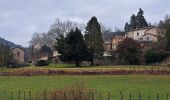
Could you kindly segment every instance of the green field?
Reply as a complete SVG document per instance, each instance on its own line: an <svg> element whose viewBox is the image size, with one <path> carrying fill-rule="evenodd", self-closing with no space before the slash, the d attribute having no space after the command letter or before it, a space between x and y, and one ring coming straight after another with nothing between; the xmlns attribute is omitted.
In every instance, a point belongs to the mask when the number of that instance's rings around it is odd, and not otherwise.
<svg viewBox="0 0 170 100"><path fill-rule="evenodd" d="M126 96L123 98L128 98L130 93L132 93L132 97L137 98L139 92L140 92L143 98L147 98L147 95L149 92L153 99L149 99L151 100L155 100L156 96L156 94L159 94L161 99L159 100L166 100L166 94L169 93L170 95L170 76L166 75L166 76L156 76L150 75L152 76L146 75L128 75L124 76L118 75L114 76L108 75L94 75L90 76L86 75L74 76L61 75L57 76L0 76L0 98L2 97L4 89L7 92L12 91L17 94L19 90L24 91L41 92L45 90L49 90L62 89L71 88L77 84L77 83L84 84L84 88L99 92L103 92L101 93L104 94L110 92L114 98L119 98L120 91L122 91L124 96ZM148 99L143 99L146 100Z"/></svg>

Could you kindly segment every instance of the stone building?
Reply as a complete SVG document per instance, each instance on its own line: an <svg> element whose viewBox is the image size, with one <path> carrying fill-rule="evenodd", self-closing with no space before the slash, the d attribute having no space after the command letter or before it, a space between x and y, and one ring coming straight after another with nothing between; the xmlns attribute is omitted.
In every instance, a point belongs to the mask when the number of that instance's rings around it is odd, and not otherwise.
<svg viewBox="0 0 170 100"><path fill-rule="evenodd" d="M22 64L24 63L24 50L22 48L16 47L17 48L12 48L11 51L12 53L13 63Z"/></svg>

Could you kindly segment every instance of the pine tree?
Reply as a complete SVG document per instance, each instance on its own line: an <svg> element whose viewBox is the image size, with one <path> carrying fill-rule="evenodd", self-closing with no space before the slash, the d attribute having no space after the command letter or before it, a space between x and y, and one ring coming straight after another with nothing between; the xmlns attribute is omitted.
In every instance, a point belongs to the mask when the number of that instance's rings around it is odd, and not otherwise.
<svg viewBox="0 0 170 100"><path fill-rule="evenodd" d="M74 32L74 30L72 30L68 33L66 37L65 38L62 34L59 39L58 37L57 40L57 41L55 46L58 51L61 55L61 60L64 61L74 61L77 67L80 66L80 62L87 59L85 59L87 55L87 48L85 44L83 36L81 32L77 27Z"/></svg>
<svg viewBox="0 0 170 100"><path fill-rule="evenodd" d="M119 59L126 61L128 64L139 64L139 58L141 53L140 48L140 44L138 43L134 40L130 38L125 38L119 45L118 43L117 50L117 51Z"/></svg>
<svg viewBox="0 0 170 100"><path fill-rule="evenodd" d="M60 57L62 61L67 61L67 48L66 37L63 36L65 35L59 35L56 39L57 42L55 44L55 48L58 52L58 53L62 55Z"/></svg>
<svg viewBox="0 0 170 100"><path fill-rule="evenodd" d="M140 8L138 13L137 16L134 14L133 13L130 19L129 29L134 29L148 27L149 26L146 20L145 19L143 10ZM125 24L125 28L127 29L127 24Z"/></svg>
<svg viewBox="0 0 170 100"><path fill-rule="evenodd" d="M10 47L8 46L6 46L2 44L1 46L0 44L0 66L3 66L4 67L8 65L10 61L10 59L12 59L10 56Z"/></svg>
<svg viewBox="0 0 170 100"><path fill-rule="evenodd" d="M85 41L89 51L89 59L91 62L92 67L94 63L94 59L99 57L103 56L104 49L103 44L104 43L102 35L101 30L100 24L98 22L96 17L92 17L91 19L87 24L85 35Z"/></svg>
<svg viewBox="0 0 170 100"><path fill-rule="evenodd" d="M166 34L165 32L166 44L167 50L170 51L170 25L166 27Z"/></svg>
<svg viewBox="0 0 170 100"><path fill-rule="evenodd" d="M126 22L124 29L125 31L129 31L130 29L128 28L130 28L128 23Z"/></svg>
<svg viewBox="0 0 170 100"><path fill-rule="evenodd" d="M77 27L75 31L72 30L68 35L67 34L66 40L68 47L68 53L67 51L68 56L66 57L68 57L70 61L75 61L76 66L80 66L80 62L83 61L86 55L85 56L86 52L86 46L84 42L83 36L81 32Z"/></svg>
<svg viewBox="0 0 170 100"><path fill-rule="evenodd" d="M136 29L137 27L137 22L135 14L134 13L131 17L130 24L131 22L130 26L130 29Z"/></svg>
<svg viewBox="0 0 170 100"><path fill-rule="evenodd" d="M146 21L144 17L144 13L142 9L140 8L138 13L136 17L137 23L137 28L141 28L148 27L148 23Z"/></svg>

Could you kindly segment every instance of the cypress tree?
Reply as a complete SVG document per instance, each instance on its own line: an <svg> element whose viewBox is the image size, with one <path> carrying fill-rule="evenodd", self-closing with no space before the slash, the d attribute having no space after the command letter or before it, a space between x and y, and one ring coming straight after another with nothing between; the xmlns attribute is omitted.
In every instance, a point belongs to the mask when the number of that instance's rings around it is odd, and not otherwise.
<svg viewBox="0 0 170 100"><path fill-rule="evenodd" d="M143 10L140 8L138 13L137 16L134 14L133 13L130 19L129 29L133 29L141 28L148 27L149 26L146 20L145 19ZM127 22L125 25L125 30L127 30L128 29L127 25L129 24Z"/></svg>
<svg viewBox="0 0 170 100"><path fill-rule="evenodd" d="M101 31L101 27L99 23L100 22L98 22L96 17L92 17L88 23L87 24L86 30L85 33L85 41L89 51L89 59L91 62L92 67L94 63L94 59L99 57L103 56L104 48L103 43L104 43Z"/></svg>
<svg viewBox="0 0 170 100"><path fill-rule="evenodd" d="M131 17L130 24L131 22L130 27L132 29L136 29L137 27L137 22L135 14L134 13Z"/></svg>
<svg viewBox="0 0 170 100"><path fill-rule="evenodd" d="M137 28L141 28L148 27L148 24L145 19L143 10L140 8L138 13L136 17L137 23Z"/></svg>
<svg viewBox="0 0 170 100"><path fill-rule="evenodd" d="M67 34L66 41L68 46L68 50L67 54L70 61L75 61L76 66L80 66L80 62L83 61L86 55L85 56L86 52L86 46L84 42L83 36L81 32L77 27L75 31L72 30L68 35Z"/></svg>
<svg viewBox="0 0 170 100"><path fill-rule="evenodd" d="M126 22L124 29L125 31L129 31L130 29L128 28L130 28L128 23Z"/></svg>

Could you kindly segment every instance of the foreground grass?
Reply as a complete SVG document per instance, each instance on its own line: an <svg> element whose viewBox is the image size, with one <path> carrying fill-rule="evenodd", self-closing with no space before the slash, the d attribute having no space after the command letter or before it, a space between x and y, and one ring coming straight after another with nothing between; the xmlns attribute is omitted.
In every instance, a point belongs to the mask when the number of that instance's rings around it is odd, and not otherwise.
<svg viewBox="0 0 170 100"><path fill-rule="evenodd" d="M41 92L44 90L50 90L63 89L70 88L75 84L79 83L81 84L83 83L85 88L93 90L98 92L102 92L104 94L108 92L112 93L112 95L116 98L120 97L119 96L120 91L122 91L127 98L130 93L132 93L136 98L139 92L146 98L148 93L149 93L155 97L156 97L156 94L161 94L159 95L165 98L166 94L169 93L170 95L170 76L166 75L166 76L156 76L150 75L152 76L146 75L128 75L124 76L118 75L117 76L105 75L101 76L99 75L87 76L89 75L71 76L67 76L61 75L63 76L0 76L0 94L1 96L4 90L8 91L12 91L16 93L18 93L19 90L24 91ZM164 100L166 99L162 99L160 100Z"/></svg>

